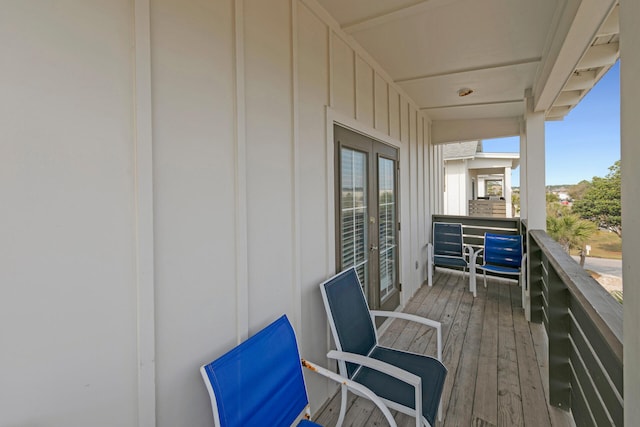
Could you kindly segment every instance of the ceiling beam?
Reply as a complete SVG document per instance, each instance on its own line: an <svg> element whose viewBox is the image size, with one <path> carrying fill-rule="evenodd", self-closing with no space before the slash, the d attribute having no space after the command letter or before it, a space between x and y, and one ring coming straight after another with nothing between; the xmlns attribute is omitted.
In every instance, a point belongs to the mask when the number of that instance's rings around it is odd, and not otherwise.
<svg viewBox="0 0 640 427"><path fill-rule="evenodd" d="M397 20L421 14L439 7L451 4L460 0L424 0L409 6L399 8L392 11L343 25L342 30L350 34L388 23Z"/></svg>
<svg viewBox="0 0 640 427"><path fill-rule="evenodd" d="M590 46L598 30L606 19L616 3L616 0L581 0L572 18L566 20L570 25L564 38L562 32L557 32L553 40L561 44L552 49L553 53L551 57L546 57L542 68L543 72L536 81L534 89L534 111L545 111L549 109L571 75L584 54ZM569 10L573 13L573 8L565 9L566 14Z"/></svg>
<svg viewBox="0 0 640 427"><path fill-rule="evenodd" d="M559 107L553 106L548 112L546 116L547 119L561 119L569 113L572 107L573 106L557 106Z"/></svg>
<svg viewBox="0 0 640 427"><path fill-rule="evenodd" d="M564 89L567 90L582 90L589 89L594 86L595 82L596 82L597 74L595 70L591 70L589 71L581 71L572 75L569 79Z"/></svg>
<svg viewBox="0 0 640 427"><path fill-rule="evenodd" d="M518 103L522 103L525 101L522 99L518 99L514 100L510 100L487 102L482 102L472 103L458 104L437 106L421 107L420 110L425 111L436 109L451 108L463 107L486 106L490 106L510 104Z"/></svg>
<svg viewBox="0 0 640 427"><path fill-rule="evenodd" d="M459 74L470 73L481 71L495 70L530 64L538 64L541 60L540 56L533 58L527 58L522 60L504 63L491 64L482 66L448 71L444 72L405 78L394 80L394 83L398 84L411 83L438 77L451 76Z"/></svg>
<svg viewBox="0 0 640 427"><path fill-rule="evenodd" d="M553 105L554 107L567 106L574 106L579 102L582 97L582 91L578 90L571 91L562 91Z"/></svg>
<svg viewBox="0 0 640 427"><path fill-rule="evenodd" d="M616 61L619 55L619 43L615 42L613 43L591 46L586 52L584 56L576 66L576 70L583 70L587 69L613 65Z"/></svg>
<svg viewBox="0 0 640 427"><path fill-rule="evenodd" d="M521 117L509 117L505 118L463 120L433 120L431 128L431 141L435 144L439 144L453 142L478 140L514 136L520 135L521 123Z"/></svg>
<svg viewBox="0 0 640 427"><path fill-rule="evenodd" d="M619 6L616 6L611 13L607 19L603 24L599 30L597 34L598 37L611 36L620 33L619 24Z"/></svg>

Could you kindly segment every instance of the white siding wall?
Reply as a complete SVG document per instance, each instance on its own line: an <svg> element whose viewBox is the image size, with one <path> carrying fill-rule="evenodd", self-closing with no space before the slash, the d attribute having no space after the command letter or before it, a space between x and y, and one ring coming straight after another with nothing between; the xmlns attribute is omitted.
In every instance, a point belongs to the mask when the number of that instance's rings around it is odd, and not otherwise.
<svg viewBox="0 0 640 427"><path fill-rule="evenodd" d="M57 1L55 6L16 1L6 4L0 17L1 52L6 59L3 71L2 136L3 260L0 277L5 297L0 299L0 367L0 425L66 426L211 425L210 405L197 368L285 312L297 328L302 354L324 364L329 334L317 284L334 272L333 146L328 118L335 117L401 148L401 278L405 303L424 279L431 209L443 204L429 179L442 183L441 169L429 170L442 156L429 145L430 122L384 72L313 0L155 0ZM328 397L331 387L311 376L309 386L314 409ZM145 130L152 137L148 151L140 150ZM139 66L150 56L149 73ZM151 121L145 129L145 113Z"/></svg>
<svg viewBox="0 0 640 427"><path fill-rule="evenodd" d="M1 90L0 115L0 191L3 207L0 212L0 288L0 426L44 425L49 426L130 426L136 423L137 415L135 242L132 74L133 15L129 0L97 1L3 2L0 17Z"/></svg>
<svg viewBox="0 0 640 427"><path fill-rule="evenodd" d="M157 0L151 4L151 49L153 86L153 135L154 157L156 272L156 349L157 421L160 426L187 424L194 426L205 426L207 421L196 415L207 405L207 397L197 389L198 372L194 368L210 357L219 355L221 348L235 344L235 256L234 215L235 195L233 59L232 6L229 2L205 3L193 1Z"/></svg>
<svg viewBox="0 0 640 427"><path fill-rule="evenodd" d="M467 186L468 176L466 164L465 160L451 160L446 162L445 179L446 183L444 195L444 200L445 204L444 213L448 215L467 215L467 207L468 201Z"/></svg>

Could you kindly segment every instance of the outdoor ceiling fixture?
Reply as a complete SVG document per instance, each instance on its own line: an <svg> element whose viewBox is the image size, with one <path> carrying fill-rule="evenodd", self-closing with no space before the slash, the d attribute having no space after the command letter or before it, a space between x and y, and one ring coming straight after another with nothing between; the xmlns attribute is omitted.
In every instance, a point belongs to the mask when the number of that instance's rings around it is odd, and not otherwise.
<svg viewBox="0 0 640 427"><path fill-rule="evenodd" d="M467 88L462 88L458 90L458 96L460 97L464 97L469 95L473 93L474 91L473 89Z"/></svg>

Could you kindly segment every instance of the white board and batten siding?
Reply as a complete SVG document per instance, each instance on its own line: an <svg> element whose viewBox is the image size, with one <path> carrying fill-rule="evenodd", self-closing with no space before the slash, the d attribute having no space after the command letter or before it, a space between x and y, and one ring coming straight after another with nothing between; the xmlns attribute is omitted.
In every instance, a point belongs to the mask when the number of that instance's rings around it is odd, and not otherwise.
<svg viewBox="0 0 640 427"><path fill-rule="evenodd" d="M0 18L1 52L6 59L2 84L5 101L0 115L3 211L0 326L3 348L0 355L0 425L95 426L211 426L210 404L197 369L285 312L296 327L302 355L324 364L329 340L318 284L335 271L333 121L400 148L402 302L406 302L424 279L430 217L441 205L439 153L429 142L430 121L387 75L313 0L130 0L67 2L47 5L16 1L4 6ZM308 383L313 407L317 408L333 390L325 382L311 376Z"/></svg>

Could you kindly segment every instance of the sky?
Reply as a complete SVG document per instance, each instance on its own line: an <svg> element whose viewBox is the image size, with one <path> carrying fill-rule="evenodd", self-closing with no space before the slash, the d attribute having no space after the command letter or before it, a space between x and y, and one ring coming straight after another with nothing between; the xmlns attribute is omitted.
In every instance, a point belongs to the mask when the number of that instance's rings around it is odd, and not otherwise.
<svg viewBox="0 0 640 427"><path fill-rule="evenodd" d="M545 121L546 185L576 184L582 180L590 180L595 176L604 177L608 172L608 168L616 161L620 159L620 113L619 62L617 62L570 113L561 121ZM519 152L519 137L483 140L483 152ZM512 186L519 186L519 167L512 173Z"/></svg>

